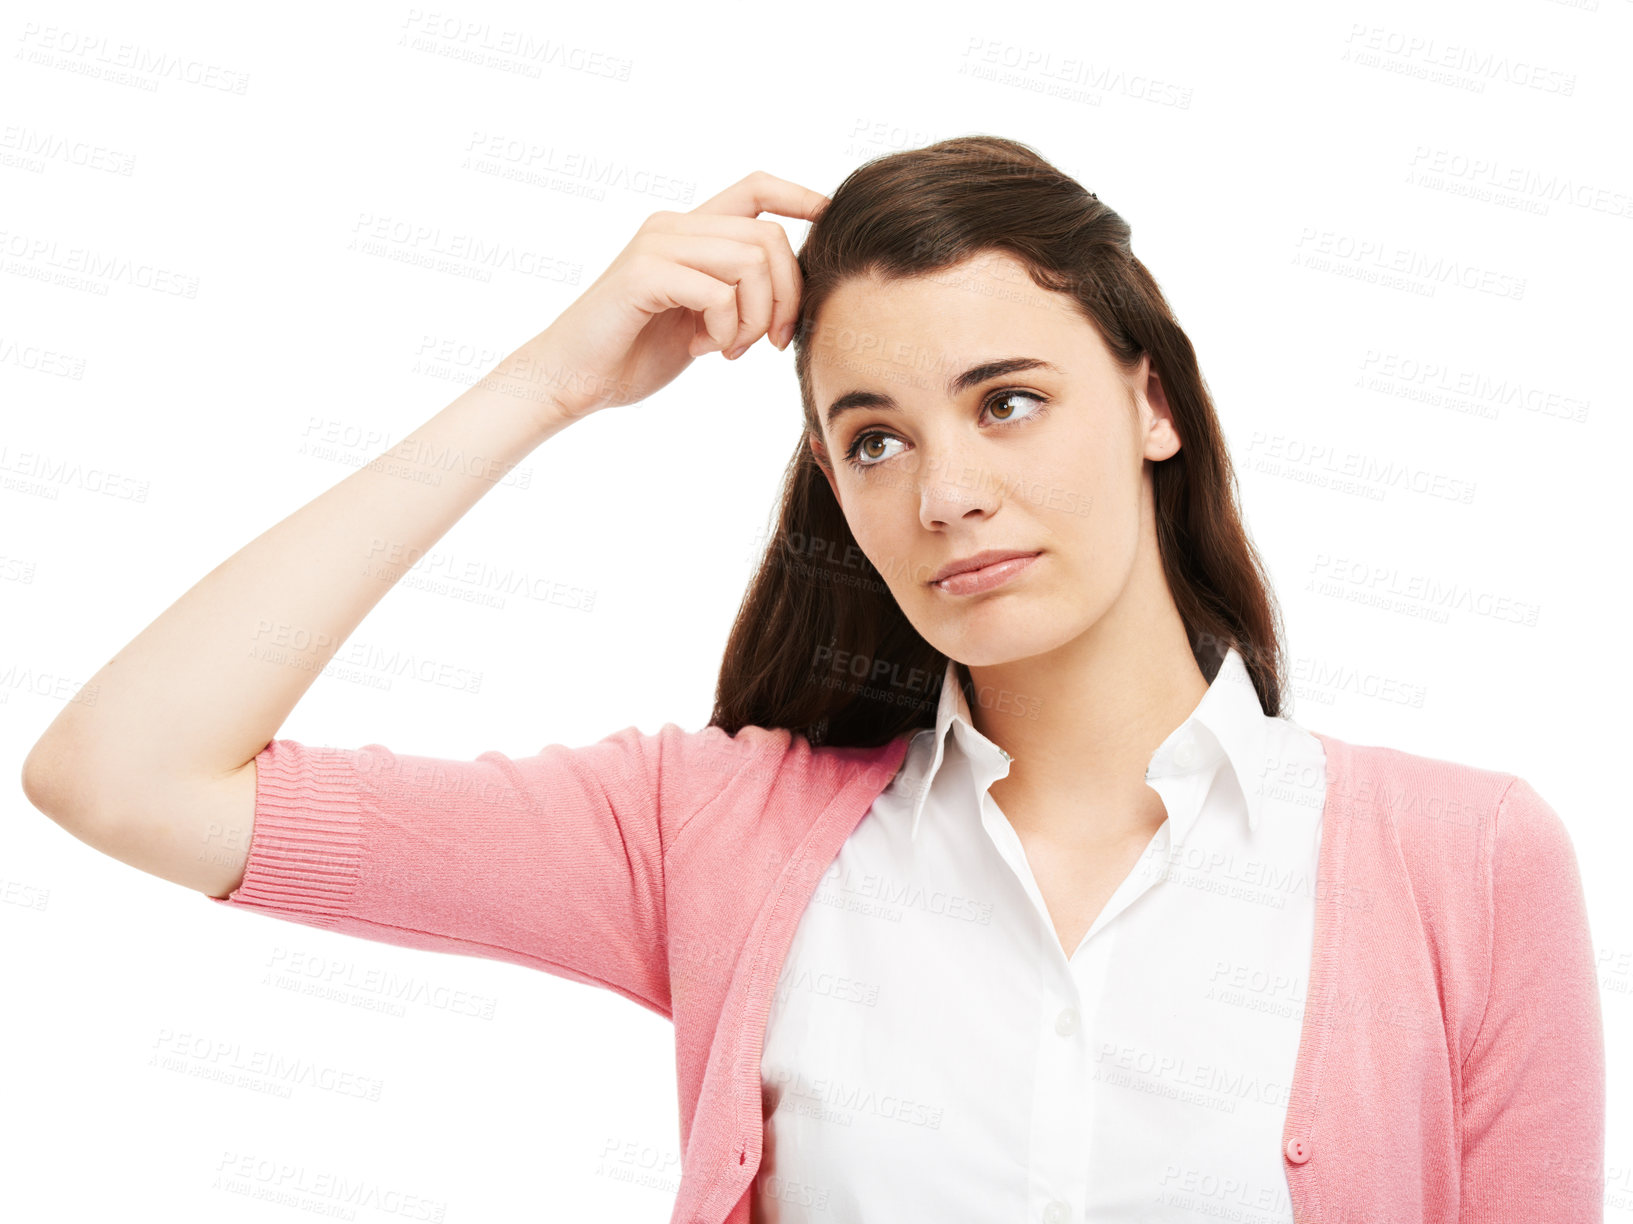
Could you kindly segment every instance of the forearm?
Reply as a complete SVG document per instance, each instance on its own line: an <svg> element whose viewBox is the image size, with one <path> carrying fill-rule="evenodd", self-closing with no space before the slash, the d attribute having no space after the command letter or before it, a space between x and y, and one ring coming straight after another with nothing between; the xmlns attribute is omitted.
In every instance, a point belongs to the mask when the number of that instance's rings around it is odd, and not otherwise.
<svg viewBox="0 0 1633 1224"><path fill-rule="evenodd" d="M547 362L538 336L403 440L256 538L203 577L101 668L85 685L86 700L69 702L36 745L24 770L35 790L51 795L54 816L118 816L118 804L148 782L221 776L240 768L272 739L298 700L372 607L512 467L568 422L552 412L547 388L535 372Z"/></svg>

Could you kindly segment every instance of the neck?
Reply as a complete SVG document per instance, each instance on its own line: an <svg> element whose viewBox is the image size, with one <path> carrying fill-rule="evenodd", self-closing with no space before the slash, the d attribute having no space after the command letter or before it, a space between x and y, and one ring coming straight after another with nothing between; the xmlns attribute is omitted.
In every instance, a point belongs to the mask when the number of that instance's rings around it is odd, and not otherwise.
<svg viewBox="0 0 1633 1224"><path fill-rule="evenodd" d="M1115 605L1083 634L1046 653L1001 664L968 668L976 697L969 712L976 729L1011 755L1010 774L992 783L991 794L1019 830L1062 833L1102 840L1149 835L1165 816L1159 796L1145 784L1145 771L1156 748L1193 713L1208 689L1165 581L1158 574L1133 579Z"/></svg>

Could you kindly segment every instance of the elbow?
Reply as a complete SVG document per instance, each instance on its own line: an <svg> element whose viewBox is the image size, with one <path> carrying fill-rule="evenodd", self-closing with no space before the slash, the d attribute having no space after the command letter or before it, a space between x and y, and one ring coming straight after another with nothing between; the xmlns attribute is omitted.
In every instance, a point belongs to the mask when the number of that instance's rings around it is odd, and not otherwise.
<svg viewBox="0 0 1633 1224"><path fill-rule="evenodd" d="M22 790L29 803L43 813L50 815L57 802L55 795L56 790L49 778L45 761L41 759L42 743L37 743L26 756L21 769L20 782Z"/></svg>
<svg viewBox="0 0 1633 1224"><path fill-rule="evenodd" d="M111 840L104 804L91 801L87 770L43 741L32 749L24 761L20 777L22 792L29 802L65 832L81 842L106 853Z"/></svg>
<svg viewBox="0 0 1633 1224"><path fill-rule="evenodd" d="M37 742L24 759L20 776L21 789L30 804L65 828L70 822L76 805L69 780L75 776L74 769L61 749L47 737Z"/></svg>

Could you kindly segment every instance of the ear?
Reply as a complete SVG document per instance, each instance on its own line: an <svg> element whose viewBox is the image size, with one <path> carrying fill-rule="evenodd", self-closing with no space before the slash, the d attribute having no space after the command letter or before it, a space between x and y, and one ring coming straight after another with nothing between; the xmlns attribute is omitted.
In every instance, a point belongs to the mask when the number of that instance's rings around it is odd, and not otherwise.
<svg viewBox="0 0 1633 1224"><path fill-rule="evenodd" d="M842 505L836 479L827 455L825 447L820 439L814 435L808 435L809 445L815 461L830 485L836 503Z"/></svg>
<svg viewBox="0 0 1633 1224"><path fill-rule="evenodd" d="M1159 373L1151 364L1149 353L1144 353L1134 377L1134 385L1143 393L1135 397L1144 436L1144 459L1162 460L1170 457L1181 448L1181 441L1168 398ZM1141 408L1141 404L1148 406L1149 412Z"/></svg>

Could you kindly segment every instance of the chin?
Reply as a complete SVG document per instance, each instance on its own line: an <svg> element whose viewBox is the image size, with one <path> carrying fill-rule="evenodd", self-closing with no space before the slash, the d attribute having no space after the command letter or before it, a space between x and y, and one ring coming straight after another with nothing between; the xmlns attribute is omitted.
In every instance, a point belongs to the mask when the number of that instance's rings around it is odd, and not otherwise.
<svg viewBox="0 0 1633 1224"><path fill-rule="evenodd" d="M970 624L977 618L967 617L962 625L946 620L937 625L937 633L924 635L939 651L970 667L991 667L1046 653L1070 641L1082 628L1064 625L1059 617L1017 615L1014 609L1003 609L991 625Z"/></svg>

